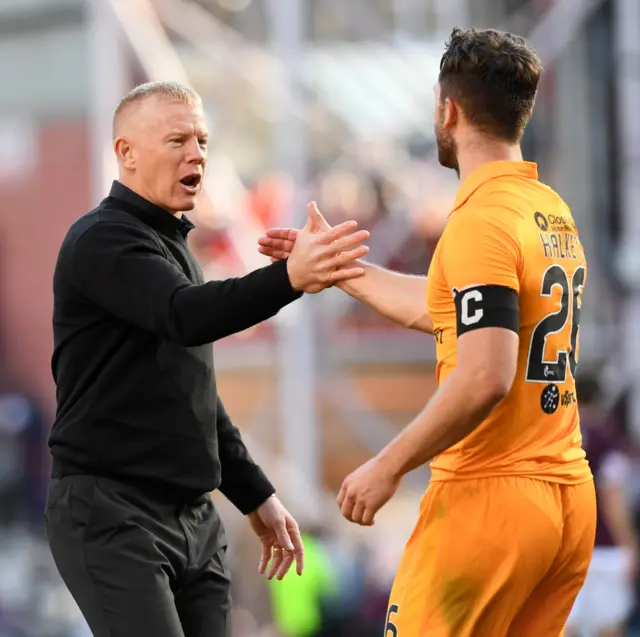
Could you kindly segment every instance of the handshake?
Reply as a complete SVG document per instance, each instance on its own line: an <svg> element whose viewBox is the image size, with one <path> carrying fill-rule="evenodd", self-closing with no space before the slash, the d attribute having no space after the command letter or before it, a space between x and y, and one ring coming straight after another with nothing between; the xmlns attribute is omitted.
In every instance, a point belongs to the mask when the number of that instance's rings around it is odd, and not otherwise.
<svg viewBox="0 0 640 637"><path fill-rule="evenodd" d="M323 217L314 202L308 204L308 219L302 230L288 229L272 229L267 231L267 235L259 239L259 251L275 261L287 258L287 270L293 290L309 293L317 293L337 283L362 276L365 270L357 265L357 260L368 252L368 247L360 244L371 236L367 230L356 231L357 221L346 221L332 228Z"/></svg>

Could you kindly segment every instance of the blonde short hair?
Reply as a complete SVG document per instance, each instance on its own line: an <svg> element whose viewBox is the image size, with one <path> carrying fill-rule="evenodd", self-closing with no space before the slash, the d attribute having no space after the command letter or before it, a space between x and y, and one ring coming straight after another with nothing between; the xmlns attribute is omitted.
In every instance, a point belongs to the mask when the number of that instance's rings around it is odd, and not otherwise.
<svg viewBox="0 0 640 637"><path fill-rule="evenodd" d="M120 119L122 114L130 105L141 102L149 98L154 97L169 101L178 101L197 106L202 106L202 101L200 95L192 89L177 82L165 81L154 81L145 83L137 86L130 91L122 98L115 111L113 119L113 135L116 136L116 132L117 124Z"/></svg>

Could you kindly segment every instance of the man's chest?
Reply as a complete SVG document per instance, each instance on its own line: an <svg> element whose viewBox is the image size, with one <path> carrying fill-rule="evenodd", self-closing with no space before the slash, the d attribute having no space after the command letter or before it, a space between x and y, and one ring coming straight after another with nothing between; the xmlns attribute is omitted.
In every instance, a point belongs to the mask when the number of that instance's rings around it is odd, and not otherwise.
<svg viewBox="0 0 640 637"><path fill-rule="evenodd" d="M164 238L162 242L166 252L165 253L168 259L181 270L190 281L195 284L200 284L204 283L204 276L202 270L188 247L187 243L178 239L172 239Z"/></svg>

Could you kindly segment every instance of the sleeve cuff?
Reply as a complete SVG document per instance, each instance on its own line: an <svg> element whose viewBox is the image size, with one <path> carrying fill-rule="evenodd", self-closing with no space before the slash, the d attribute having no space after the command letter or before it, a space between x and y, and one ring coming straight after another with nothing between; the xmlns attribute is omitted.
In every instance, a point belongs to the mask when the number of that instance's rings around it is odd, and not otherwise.
<svg viewBox="0 0 640 637"><path fill-rule="evenodd" d="M298 299L303 295L302 291L298 292L293 289L290 281L287 269L287 260L280 260L266 267L270 272L274 293L277 298L284 303L289 303Z"/></svg>
<svg viewBox="0 0 640 637"><path fill-rule="evenodd" d="M219 488L220 492L242 513L246 515L254 511L272 495L275 493L275 488L268 479L262 470L256 464L253 467L244 469L239 475L235 476L233 480L224 480Z"/></svg>

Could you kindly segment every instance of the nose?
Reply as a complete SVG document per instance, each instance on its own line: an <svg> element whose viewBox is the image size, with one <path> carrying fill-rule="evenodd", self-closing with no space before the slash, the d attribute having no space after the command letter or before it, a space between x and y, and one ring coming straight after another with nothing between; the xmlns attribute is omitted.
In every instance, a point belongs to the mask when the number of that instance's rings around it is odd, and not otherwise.
<svg viewBox="0 0 640 637"><path fill-rule="evenodd" d="M200 164L204 163L207 156L207 152L206 148L201 145L197 139L196 139L189 145L188 158L189 163L193 163Z"/></svg>

